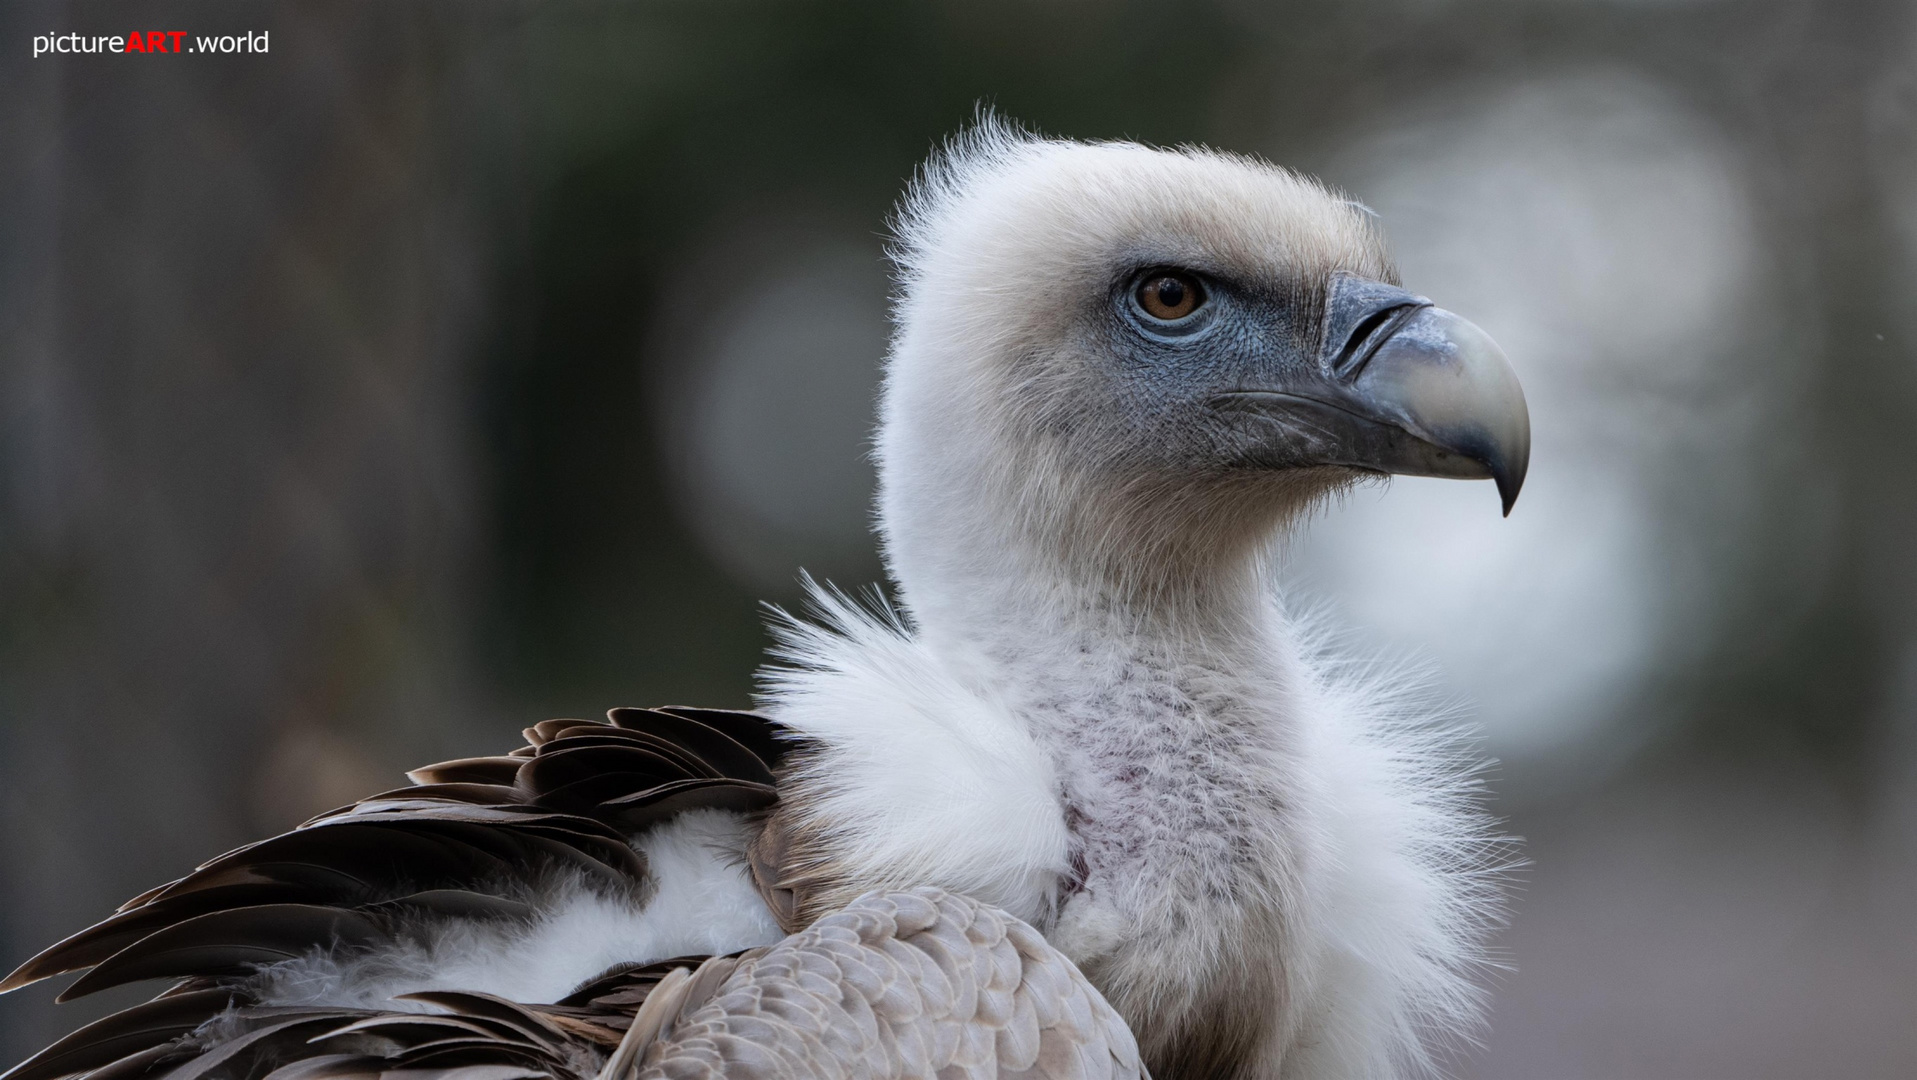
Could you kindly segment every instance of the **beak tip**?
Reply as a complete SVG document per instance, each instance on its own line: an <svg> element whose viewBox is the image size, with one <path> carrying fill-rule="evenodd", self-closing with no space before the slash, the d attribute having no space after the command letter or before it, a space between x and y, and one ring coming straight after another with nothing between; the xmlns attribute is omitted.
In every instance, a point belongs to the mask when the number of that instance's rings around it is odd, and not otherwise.
<svg viewBox="0 0 1917 1080"><path fill-rule="evenodd" d="M1494 480L1501 500L1503 517L1509 518L1525 479L1526 468L1521 467L1515 470L1499 468L1494 471Z"/></svg>

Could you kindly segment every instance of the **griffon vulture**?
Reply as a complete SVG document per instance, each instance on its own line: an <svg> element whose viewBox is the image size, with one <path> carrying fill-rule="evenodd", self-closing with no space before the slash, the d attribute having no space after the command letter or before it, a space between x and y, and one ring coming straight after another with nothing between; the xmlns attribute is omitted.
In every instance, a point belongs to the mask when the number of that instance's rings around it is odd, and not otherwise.
<svg viewBox="0 0 1917 1080"><path fill-rule="evenodd" d="M399 788L222 856L25 963L3 988L86 968L66 997L141 978L177 979L161 997L80 1032L14 1070L7 1080L255 1080L683 1076L1129 1076L1305 1079L1397 1076L1427 1068L1432 1047L1474 1024L1482 937L1497 908L1498 842L1475 803L1468 759L1402 709L1390 680L1353 680L1317 656L1268 586L1274 545L1329 494L1388 473L1494 479L1507 514L1529 461L1528 412L1499 348L1474 325L1401 288L1373 216L1305 177L1224 152L1042 139L988 119L938 154L912 185L895 223L899 291L877 436L879 533L899 604L875 613L820 590L816 622L789 621L758 712L616 709L608 722L545 721L512 754L435 764Z"/></svg>

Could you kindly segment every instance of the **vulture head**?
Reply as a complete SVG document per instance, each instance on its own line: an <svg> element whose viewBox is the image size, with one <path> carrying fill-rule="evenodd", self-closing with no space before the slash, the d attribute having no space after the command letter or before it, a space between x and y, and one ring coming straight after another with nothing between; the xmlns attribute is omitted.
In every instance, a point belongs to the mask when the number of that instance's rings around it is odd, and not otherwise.
<svg viewBox="0 0 1917 1080"><path fill-rule="evenodd" d="M878 443L882 480L881 521L893 570L919 614L940 595L962 595L1019 559L1041 579L1067 578L1128 593L1195 585L1235 565L1323 496L1366 476L1397 474L1494 479L1507 514L1526 475L1530 434L1523 392L1498 346L1476 326L1402 287L1371 212L1316 182L1261 161L1215 151L1037 139L988 119L928 166L901 212L895 254L902 277Z"/></svg>

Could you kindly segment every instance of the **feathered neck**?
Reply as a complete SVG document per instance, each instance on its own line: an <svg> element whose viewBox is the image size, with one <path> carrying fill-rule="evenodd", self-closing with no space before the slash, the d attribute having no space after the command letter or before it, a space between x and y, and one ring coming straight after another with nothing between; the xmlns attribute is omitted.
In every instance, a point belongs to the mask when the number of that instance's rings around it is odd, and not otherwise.
<svg viewBox="0 0 1917 1080"><path fill-rule="evenodd" d="M993 657L1056 648L1121 647L1128 643L1172 661L1237 651L1274 633L1270 572L1286 526L1328 489L1323 477L1230 476L1210 478L1150 478L1119 483L1085 472L1014 439L955 432L962 406L915 410L906 394L894 392L880 436L881 493L878 528L890 573L916 628L929 642Z"/></svg>

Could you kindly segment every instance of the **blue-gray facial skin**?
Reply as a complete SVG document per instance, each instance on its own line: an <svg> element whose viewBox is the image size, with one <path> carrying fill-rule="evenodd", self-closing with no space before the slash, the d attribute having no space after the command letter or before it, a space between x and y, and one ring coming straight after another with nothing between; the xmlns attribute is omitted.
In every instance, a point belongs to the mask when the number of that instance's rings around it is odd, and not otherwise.
<svg viewBox="0 0 1917 1080"><path fill-rule="evenodd" d="M1319 284L1257 284L1183 265L1134 264L1117 276L1097 323L1095 351L1108 358L1114 414L1103 421L1133 428L1128 452L1135 466L1205 472L1333 466L1372 472L1496 480L1507 514L1523 481L1529 454L1528 415L1515 377L1496 344L1475 325L1398 286L1338 272Z"/></svg>

